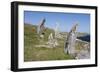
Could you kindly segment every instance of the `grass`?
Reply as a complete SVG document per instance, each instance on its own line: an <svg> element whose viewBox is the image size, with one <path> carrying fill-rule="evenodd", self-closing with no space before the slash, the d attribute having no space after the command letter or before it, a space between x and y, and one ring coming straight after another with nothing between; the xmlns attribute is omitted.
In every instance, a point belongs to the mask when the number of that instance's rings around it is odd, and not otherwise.
<svg viewBox="0 0 100 73"><path fill-rule="evenodd" d="M62 39L57 39L60 41L58 41L60 45L54 48L50 48L40 47L35 47L35 45L41 44L45 44L47 42L48 38L48 37L51 32L53 33L55 32L51 29L47 28L46 27L45 34L46 32L44 40L41 42L39 38L39 36L36 32L37 27L33 25L27 24L25 24L24 27L24 60L25 62L32 61L40 61L55 60L64 60L75 59L69 55L64 53L64 38ZM79 50L81 46L82 43L76 45L79 45L75 47Z"/></svg>

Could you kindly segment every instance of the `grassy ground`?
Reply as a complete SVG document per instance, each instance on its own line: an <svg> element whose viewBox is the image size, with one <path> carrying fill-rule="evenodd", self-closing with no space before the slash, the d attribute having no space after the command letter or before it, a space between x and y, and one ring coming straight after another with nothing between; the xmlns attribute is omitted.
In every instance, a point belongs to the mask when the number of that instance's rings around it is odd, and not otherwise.
<svg viewBox="0 0 100 73"><path fill-rule="evenodd" d="M53 33L55 32L51 29L46 28L45 33L46 31L45 36L45 37L41 42L39 36L36 32L37 27L32 25L26 24L24 26L24 61L28 62L29 61L39 61L54 60L64 60L75 59L73 58L69 55L64 53L64 38L62 39L58 39L58 41L60 45L54 48L39 47L34 47L37 45L41 44L41 45L46 43L48 41L48 37L51 32ZM79 49L83 46L80 46L84 43L79 43L78 45L78 42L76 46L77 50L81 50Z"/></svg>
<svg viewBox="0 0 100 73"><path fill-rule="evenodd" d="M63 47L64 49L64 45L62 44L64 44L63 40L57 39L59 40L59 44L61 44L55 48L51 48L39 47L35 47L35 45L41 44L45 44L46 43L48 39L47 39L49 34L52 32L53 34L54 32L54 31L50 29L46 29L46 31L44 32L46 32L44 40L41 42L36 32L36 28L38 27L27 24L29 25L26 25L25 23L24 30L24 43L25 41L24 46L24 61L37 61L52 60L60 60L69 59L73 59L70 55L64 54Z"/></svg>

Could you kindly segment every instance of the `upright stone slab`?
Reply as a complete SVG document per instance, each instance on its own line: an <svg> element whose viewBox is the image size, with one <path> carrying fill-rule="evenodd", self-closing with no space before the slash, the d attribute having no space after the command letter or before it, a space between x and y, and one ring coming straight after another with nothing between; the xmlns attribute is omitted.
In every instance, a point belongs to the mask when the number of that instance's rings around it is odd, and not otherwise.
<svg viewBox="0 0 100 73"><path fill-rule="evenodd" d="M44 32L45 28L44 24L46 20L44 19L43 18L37 28L37 34L41 35L39 36L43 38L45 33Z"/></svg>
<svg viewBox="0 0 100 73"><path fill-rule="evenodd" d="M55 39L52 33L50 33L50 35L48 37L48 42L47 43L50 48L53 48L57 46L58 44L57 40Z"/></svg>
<svg viewBox="0 0 100 73"><path fill-rule="evenodd" d="M47 43L50 48L53 48L54 43L53 40L53 34L51 32L50 35L48 37L48 42Z"/></svg>
<svg viewBox="0 0 100 73"><path fill-rule="evenodd" d="M55 30L55 38L61 38L63 36L60 35L59 28L59 23L56 23L56 26L54 30Z"/></svg>
<svg viewBox="0 0 100 73"><path fill-rule="evenodd" d="M76 40L77 36L77 32L76 34L78 24L77 24L75 25L74 25L69 33L65 42L64 52L71 55L71 56L75 57L76 52L75 47Z"/></svg>

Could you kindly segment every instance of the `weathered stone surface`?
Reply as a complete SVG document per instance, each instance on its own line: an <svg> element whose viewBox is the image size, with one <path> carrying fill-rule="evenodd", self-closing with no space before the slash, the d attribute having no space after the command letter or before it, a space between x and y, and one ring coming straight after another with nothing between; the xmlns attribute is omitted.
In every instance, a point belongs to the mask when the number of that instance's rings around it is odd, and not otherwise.
<svg viewBox="0 0 100 73"><path fill-rule="evenodd" d="M62 35L60 34L59 27L59 23L56 23L56 26L54 30L55 30L55 38L62 38Z"/></svg>
<svg viewBox="0 0 100 73"><path fill-rule="evenodd" d="M48 38L48 40L47 44L52 48L57 46L58 44L57 40L54 38L52 33L51 33Z"/></svg>
<svg viewBox="0 0 100 73"><path fill-rule="evenodd" d="M75 58L78 59L89 59L90 57L90 55L88 51L86 50L81 50L77 55Z"/></svg>
<svg viewBox="0 0 100 73"><path fill-rule="evenodd" d="M77 54L75 58L78 59L89 59L90 57L90 44L85 44L83 48L81 48L83 49L79 51L81 52L77 52Z"/></svg>
<svg viewBox="0 0 100 73"><path fill-rule="evenodd" d="M64 51L65 53L69 54L74 57L76 53L75 46L77 34L76 33L78 24L77 24L75 25L74 25L69 33L65 42Z"/></svg>
<svg viewBox="0 0 100 73"><path fill-rule="evenodd" d="M43 18L37 28L37 34L39 34L41 38L45 38L44 37L45 32L44 34L45 27L44 24L46 20L44 19Z"/></svg>

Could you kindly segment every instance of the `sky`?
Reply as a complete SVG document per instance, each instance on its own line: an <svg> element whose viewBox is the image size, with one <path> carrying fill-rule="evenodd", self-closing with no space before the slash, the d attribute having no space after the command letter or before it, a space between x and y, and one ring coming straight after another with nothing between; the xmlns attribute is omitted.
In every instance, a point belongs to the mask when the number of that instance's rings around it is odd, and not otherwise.
<svg viewBox="0 0 100 73"><path fill-rule="evenodd" d="M64 32L69 32L71 30L72 26L76 24L77 22L79 26L78 25L78 30L76 31L81 32L90 33L90 14L78 13L68 13L54 12L43 12L29 11L24 11L24 23L26 23L34 25L38 25L43 18L45 18L46 19L45 26L46 27L50 28L55 29L55 28L58 22L59 26L59 31Z"/></svg>

